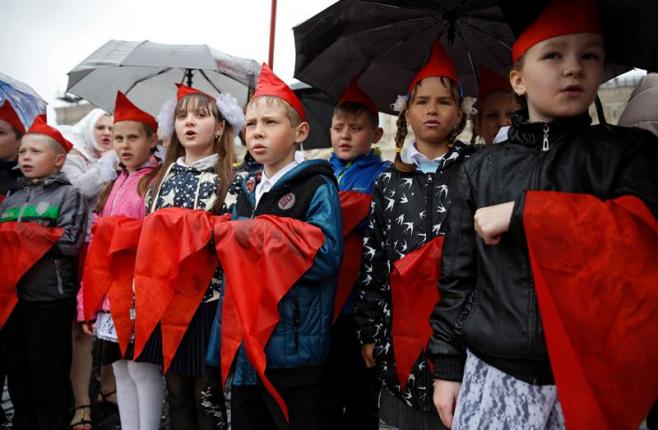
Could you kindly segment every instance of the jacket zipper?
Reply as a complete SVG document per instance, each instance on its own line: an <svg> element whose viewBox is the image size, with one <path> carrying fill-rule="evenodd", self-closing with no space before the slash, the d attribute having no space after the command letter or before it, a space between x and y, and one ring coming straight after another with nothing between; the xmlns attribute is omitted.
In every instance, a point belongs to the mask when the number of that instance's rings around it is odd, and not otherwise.
<svg viewBox="0 0 658 430"><path fill-rule="evenodd" d="M33 187L26 187L27 193L27 198L20 211L17 220L17 222L21 222L24 214L24 212L31 198L32 188Z"/></svg>
<svg viewBox="0 0 658 430"><path fill-rule="evenodd" d="M548 123L545 123L544 126L543 131L543 135L542 152L546 152L550 149L549 136L549 127Z"/></svg>
<svg viewBox="0 0 658 430"><path fill-rule="evenodd" d="M432 226L432 218L433 212L432 208L433 200L433 173L428 176L428 196L427 203L428 201L427 208L427 227L426 234L427 232L426 240L426 244L431 238L433 233Z"/></svg>
<svg viewBox="0 0 658 430"><path fill-rule="evenodd" d="M527 271L529 280L531 305L530 312L530 321L529 321L531 329L529 333L530 352L533 353L537 351L537 342L536 335L539 329L538 322L538 318L536 310L537 306L536 305L537 301L533 275L530 266L529 255L527 261ZM534 190L539 189L539 185L544 159L543 153L550 151L549 132L549 127L548 123L545 123L543 128L542 153L538 154L539 159L536 168L533 184L531 184L530 190ZM537 383L537 377L536 372L533 371L533 383Z"/></svg>
<svg viewBox="0 0 658 430"><path fill-rule="evenodd" d="M63 283L61 273L61 265L59 260L55 259L54 261L55 269L57 280L57 290L60 295L64 295L63 287Z"/></svg>
<svg viewBox="0 0 658 430"><path fill-rule="evenodd" d="M298 301L295 297L292 301L293 305L293 331L294 339L295 351L298 351L299 343L299 327L301 323L301 314Z"/></svg>

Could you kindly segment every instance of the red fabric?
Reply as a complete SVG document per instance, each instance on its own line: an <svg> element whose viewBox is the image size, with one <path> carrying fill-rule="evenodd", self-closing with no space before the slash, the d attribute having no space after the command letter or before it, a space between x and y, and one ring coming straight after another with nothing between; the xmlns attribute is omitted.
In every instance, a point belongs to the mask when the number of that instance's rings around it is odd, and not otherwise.
<svg viewBox="0 0 658 430"><path fill-rule="evenodd" d="M642 201L635 197L627 196L603 202L592 196L553 192L527 192L524 214L524 224L540 310L551 363L568 429L637 429L658 394L658 267L655 262L658 251L658 223Z"/></svg>
<svg viewBox="0 0 658 430"><path fill-rule="evenodd" d="M186 96L191 95L197 94L204 95L212 99L213 100L217 100L212 96L206 93L194 88L178 83L176 84L177 88L177 100L179 100Z"/></svg>
<svg viewBox="0 0 658 430"><path fill-rule="evenodd" d="M263 62L258 79L256 88L254 93L252 99L263 96L278 97L290 105L299 115L302 121L307 121L302 103L296 95L288 85L273 73L273 71Z"/></svg>
<svg viewBox="0 0 658 430"><path fill-rule="evenodd" d="M363 193L351 191L340 191L339 194L343 229L344 243L343 259L339 271L337 290L335 299L334 320L338 317L348 298L358 278L361 262L363 246L363 238L361 234L354 230L368 215L372 199L371 195Z"/></svg>
<svg viewBox="0 0 658 430"><path fill-rule="evenodd" d="M431 50L430 56L427 62L416 75L408 87L409 94L411 94L418 83L423 79L429 77L446 77L451 79L455 82L458 82L458 79L453 59L449 55L440 44L438 39L434 44Z"/></svg>
<svg viewBox="0 0 658 430"><path fill-rule="evenodd" d="M35 119L27 134L40 134L45 135L51 138L61 145L67 153L73 148L72 143L65 139L61 133L55 128L48 125L45 121L45 115L38 115Z"/></svg>
<svg viewBox="0 0 658 430"><path fill-rule="evenodd" d="M150 127L155 132L158 128L158 123L154 117L140 109L127 98L121 91L117 91L114 113L113 114L115 123L123 121L135 121L140 122Z"/></svg>
<svg viewBox="0 0 658 430"><path fill-rule="evenodd" d="M27 222L9 222L0 224L0 267L2 267L2 276L0 276L0 328L4 325L17 303L16 287L19 280L57 241L63 235L63 228L47 228L35 223Z"/></svg>
<svg viewBox="0 0 658 430"><path fill-rule="evenodd" d="M93 228L93 238L88 251L83 278L84 290L83 289L84 317L87 321L94 319L97 309L101 306L101 302L105 294L109 295L111 315L116 328L119 346L123 357L129 344L134 329L134 325L130 318L130 309L133 297L133 283L136 253L142 225L142 220L120 216L107 216L98 218Z"/></svg>
<svg viewBox="0 0 658 430"><path fill-rule="evenodd" d="M8 123L22 134L26 133L25 132L25 128L23 124L18 115L9 101L5 99L5 101L0 107L0 119Z"/></svg>
<svg viewBox="0 0 658 430"><path fill-rule="evenodd" d="M496 91L513 91L509 80L495 72L483 66L481 66L479 70L479 80L478 101L481 102L489 95Z"/></svg>
<svg viewBox="0 0 658 430"><path fill-rule="evenodd" d="M394 262L392 271L390 275L390 282L392 298L392 322L393 349L397 374L402 392L406 388L411 371L420 354L424 351L432 334L432 330L429 320L432 312L440 297L437 283L440 275L440 267L441 255L444 237L438 236L412 252Z"/></svg>
<svg viewBox="0 0 658 430"><path fill-rule="evenodd" d="M323 244L323 234L318 227L294 219L271 216L260 216L252 220L216 224L214 232L217 253L225 273L225 293L222 317L221 358L222 375L225 383L238 348L244 343L247 356L264 385L280 406L287 420L288 412L284 401L265 375L266 363L265 347L279 320L278 304L298 279L312 266L315 255Z"/></svg>
<svg viewBox="0 0 658 430"><path fill-rule="evenodd" d="M178 208L163 208L144 218L135 264L135 293L136 301L135 348L134 357L140 356L146 341L160 321L162 334L163 368L166 372L173 359L181 340L209 285L217 265L217 259L208 244L211 238L213 225L218 219L205 211Z"/></svg>
<svg viewBox="0 0 658 430"><path fill-rule="evenodd" d="M373 100L359 87L357 78L348 86L338 103L338 106L346 102L353 102L358 103L368 108L372 113L378 114L379 110Z"/></svg>
<svg viewBox="0 0 658 430"><path fill-rule="evenodd" d="M520 56L533 46L545 40L564 35L582 33L592 33L601 34L600 18L594 0L552 0L537 19L518 37L512 48L513 62L517 62Z"/></svg>

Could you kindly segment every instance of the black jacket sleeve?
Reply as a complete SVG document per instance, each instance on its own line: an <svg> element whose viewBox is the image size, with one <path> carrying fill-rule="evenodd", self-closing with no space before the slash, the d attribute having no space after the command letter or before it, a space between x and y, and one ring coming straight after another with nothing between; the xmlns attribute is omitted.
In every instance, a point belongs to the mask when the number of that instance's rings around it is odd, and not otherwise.
<svg viewBox="0 0 658 430"><path fill-rule="evenodd" d="M658 219L658 138L646 130L633 130L636 134L637 138L624 154L616 172L611 198L615 198L625 195L633 195L640 198Z"/></svg>
<svg viewBox="0 0 658 430"><path fill-rule="evenodd" d="M470 181L465 167L470 163L466 161L460 167L449 187L454 196L447 214L446 236L442 251L441 274L438 286L441 298L434 310L430 320L433 330L433 335L429 344L429 354L435 363L434 378L443 380L461 381L465 362L465 351L459 339L460 326L468 312L469 302L475 290L477 274L477 259L476 236L473 219L475 208Z"/></svg>
<svg viewBox="0 0 658 430"><path fill-rule="evenodd" d="M358 326L358 334L361 344L367 344L374 343L377 336L383 325L384 314L387 310L388 302L386 296L389 289L388 278L389 270L386 249L385 231L387 222L384 212L384 192L382 184L378 181L375 185L373 197L367 225L364 232L364 245L362 261L359 278L356 289L356 296L353 315Z"/></svg>

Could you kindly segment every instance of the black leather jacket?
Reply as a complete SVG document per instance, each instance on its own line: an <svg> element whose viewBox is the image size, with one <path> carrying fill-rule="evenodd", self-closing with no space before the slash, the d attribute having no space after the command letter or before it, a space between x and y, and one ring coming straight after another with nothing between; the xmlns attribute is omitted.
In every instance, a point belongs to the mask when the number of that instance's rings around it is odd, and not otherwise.
<svg viewBox="0 0 658 430"><path fill-rule="evenodd" d="M442 297L431 318L434 334L430 344L430 353L435 362L435 378L461 382L466 349L470 350L485 362L525 382L536 384L552 384L553 380L530 267L522 218L526 190L548 190L591 194L603 199L610 199L629 194L640 197L654 214L658 215L658 138L640 129L609 126L590 126L591 118L586 114L577 117L557 120L550 123L527 123L517 115L510 130L508 141L480 151L465 162L451 189L458 191L449 210L439 286ZM514 208L509 230L498 245L488 246L474 233L473 218L476 209L514 200Z"/></svg>

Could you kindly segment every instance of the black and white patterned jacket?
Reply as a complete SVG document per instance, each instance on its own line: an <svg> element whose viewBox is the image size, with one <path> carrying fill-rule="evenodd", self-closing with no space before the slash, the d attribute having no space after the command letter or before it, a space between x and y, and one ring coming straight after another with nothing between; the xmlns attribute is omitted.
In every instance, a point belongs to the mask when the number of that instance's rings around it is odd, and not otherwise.
<svg viewBox="0 0 658 430"><path fill-rule="evenodd" d="M428 411L432 409L432 376L424 356L419 356L410 375L406 390L402 393L395 369L392 341L391 296L389 277L394 262L421 246L438 235L444 234L443 223L451 198L448 185L456 165L473 152L473 148L457 142L445 156L435 173L423 173L420 169L406 174L392 167L380 174L376 182L368 222L364 235L364 252L354 311L354 315L359 327L358 334L362 344L375 344L375 355L378 375L393 393L409 406Z"/></svg>

